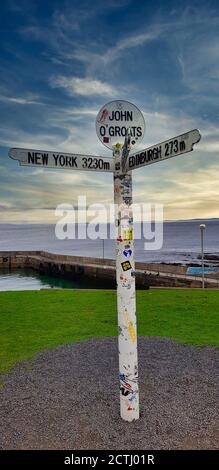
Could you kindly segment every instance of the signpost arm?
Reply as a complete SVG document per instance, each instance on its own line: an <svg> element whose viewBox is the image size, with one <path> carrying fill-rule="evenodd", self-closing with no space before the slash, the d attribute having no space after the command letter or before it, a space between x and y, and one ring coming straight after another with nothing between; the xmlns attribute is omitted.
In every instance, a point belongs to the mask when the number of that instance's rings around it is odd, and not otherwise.
<svg viewBox="0 0 219 470"><path fill-rule="evenodd" d="M131 421L139 419L139 401L138 378L137 340L136 319L136 299L134 269L134 257L133 224L132 199L132 176L131 172L122 173L121 149L114 153L115 159L114 188L115 220L117 233L116 246L116 262L117 296L118 322L119 336L118 340L119 352L120 392L120 409L121 417L126 421Z"/></svg>
<svg viewBox="0 0 219 470"><path fill-rule="evenodd" d="M128 158L126 168L128 170L133 170L140 167L161 161L183 154L193 151L194 145L200 141L201 135L198 129L194 129L188 132L172 138L168 140L147 148L131 154Z"/></svg>

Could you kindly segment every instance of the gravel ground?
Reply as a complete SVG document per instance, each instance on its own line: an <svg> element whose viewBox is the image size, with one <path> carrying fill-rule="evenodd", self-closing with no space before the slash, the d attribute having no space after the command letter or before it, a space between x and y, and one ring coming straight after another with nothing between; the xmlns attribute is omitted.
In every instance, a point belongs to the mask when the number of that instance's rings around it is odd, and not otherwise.
<svg viewBox="0 0 219 470"><path fill-rule="evenodd" d="M178 344L170 339L155 337L139 337L139 362L141 419L137 422L125 423L119 417L118 375L117 368L118 355L116 338L95 339L66 345L38 354L34 361L20 363L5 379L5 385L0 391L0 449L105 449L109 450L174 449L219 449L218 378L218 367L219 351L211 347L203 348Z"/></svg>

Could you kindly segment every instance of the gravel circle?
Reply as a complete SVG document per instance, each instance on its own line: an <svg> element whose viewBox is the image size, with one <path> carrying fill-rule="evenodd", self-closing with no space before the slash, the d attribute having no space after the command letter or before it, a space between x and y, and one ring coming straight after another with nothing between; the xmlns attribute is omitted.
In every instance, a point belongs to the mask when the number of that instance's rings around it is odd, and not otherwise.
<svg viewBox="0 0 219 470"><path fill-rule="evenodd" d="M140 404L141 416L139 420L131 423L122 421L119 414L118 371L118 357L117 338L104 338L69 344L37 354L34 360L21 363L9 374L5 377L4 386L0 390L0 449L99 449L116 450L171 449L219 449L219 414L218 405L219 401L218 390L219 380L218 373L219 351L212 347L201 347L179 344L170 339L157 337L139 337L139 362Z"/></svg>

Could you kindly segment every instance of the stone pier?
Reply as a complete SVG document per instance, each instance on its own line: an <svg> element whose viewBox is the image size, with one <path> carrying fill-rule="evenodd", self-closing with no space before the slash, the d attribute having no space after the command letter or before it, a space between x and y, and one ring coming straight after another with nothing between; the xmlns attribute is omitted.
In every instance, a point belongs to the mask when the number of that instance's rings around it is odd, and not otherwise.
<svg viewBox="0 0 219 470"><path fill-rule="evenodd" d="M54 254L48 252L40 251L0 251L0 269L5 268L9 270L31 268L37 271L48 275L70 279L75 279L79 281L86 278L100 281L111 288L116 286L115 260L109 259L105 259ZM186 274L186 267L182 266L158 264L159 263L144 263L136 262L135 274L137 287L141 289L146 289L150 287L201 287L201 280L200 276L192 276ZM214 274L205 276L206 282L206 287L219 288L219 278L218 274ZM124 283L125 281L125 272L124 274Z"/></svg>

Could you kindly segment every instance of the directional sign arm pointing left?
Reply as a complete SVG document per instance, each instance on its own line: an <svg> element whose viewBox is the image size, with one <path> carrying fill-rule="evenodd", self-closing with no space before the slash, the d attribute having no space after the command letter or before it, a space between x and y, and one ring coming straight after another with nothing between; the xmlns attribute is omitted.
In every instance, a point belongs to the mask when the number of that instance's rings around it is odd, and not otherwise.
<svg viewBox="0 0 219 470"><path fill-rule="evenodd" d="M58 169L79 170L90 171L103 171L114 172L114 159L112 158L103 157L92 155L74 154L58 152L39 150L19 148L11 148L9 151L9 157L19 161L19 165L25 166L49 168Z"/></svg>

